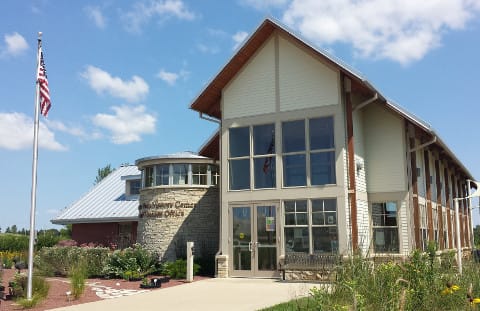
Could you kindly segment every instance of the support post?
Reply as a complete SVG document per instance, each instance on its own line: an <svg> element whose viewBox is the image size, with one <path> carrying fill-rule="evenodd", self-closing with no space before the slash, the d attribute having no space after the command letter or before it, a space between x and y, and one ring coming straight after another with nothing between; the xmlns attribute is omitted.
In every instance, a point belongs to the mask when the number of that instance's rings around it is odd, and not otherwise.
<svg viewBox="0 0 480 311"><path fill-rule="evenodd" d="M187 270L186 281L189 282L193 282L193 274L194 254L194 242L187 242Z"/></svg>
<svg viewBox="0 0 480 311"><path fill-rule="evenodd" d="M457 260L458 269L460 276L462 273L462 248L460 239L460 230L459 211L459 207L458 198L454 198L453 201L454 201L455 213L456 232Z"/></svg>

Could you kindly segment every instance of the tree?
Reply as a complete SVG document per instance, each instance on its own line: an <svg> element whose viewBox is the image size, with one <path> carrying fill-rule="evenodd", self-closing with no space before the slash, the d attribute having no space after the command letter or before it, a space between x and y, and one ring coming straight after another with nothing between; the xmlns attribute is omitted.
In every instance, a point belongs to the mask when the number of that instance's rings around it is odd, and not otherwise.
<svg viewBox="0 0 480 311"><path fill-rule="evenodd" d="M112 172L114 172L113 171L110 164L109 164L104 167L97 170L97 175L94 184L95 185L97 184Z"/></svg>

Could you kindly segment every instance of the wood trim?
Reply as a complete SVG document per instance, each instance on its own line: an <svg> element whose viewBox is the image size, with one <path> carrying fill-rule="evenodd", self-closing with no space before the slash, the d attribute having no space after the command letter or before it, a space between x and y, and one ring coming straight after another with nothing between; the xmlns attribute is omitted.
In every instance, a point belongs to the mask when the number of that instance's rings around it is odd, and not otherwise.
<svg viewBox="0 0 480 311"><path fill-rule="evenodd" d="M446 197L446 204L447 220L448 232L447 230L448 238L448 248L451 249L453 248L453 239L454 237L452 233L453 233L451 220L451 207L450 202L451 196L450 198L449 180L449 176L448 172L447 165L445 165L444 172L445 193Z"/></svg>
<svg viewBox="0 0 480 311"><path fill-rule="evenodd" d="M356 193L355 167L354 152L354 144L353 121L353 110L351 98L351 93L349 89L344 88L345 90L346 121L347 123L347 145L348 167L349 185L348 190L348 194L350 206L351 237L352 241L352 247L353 251L358 251L358 231L357 216ZM345 76L343 80L345 85L347 81Z"/></svg>
<svg viewBox="0 0 480 311"><path fill-rule="evenodd" d="M411 170L411 176L412 192L413 196L412 200L413 206L414 230L415 246L418 250L422 248L421 238L420 219L419 207L418 192L418 179L417 170L416 155L416 151L412 151L414 152L410 152ZM415 148L415 137L410 137L409 142L410 148Z"/></svg>
<svg viewBox="0 0 480 311"><path fill-rule="evenodd" d="M441 249L445 249L444 236L443 212L442 197L441 195L442 191L441 186L440 169L440 165L439 160L435 160L436 183L436 188L437 192L436 197L437 206L438 222L438 248Z"/></svg>
<svg viewBox="0 0 480 311"><path fill-rule="evenodd" d="M428 223L428 240L430 241L434 240L433 219L433 213L431 201L432 198L431 193L430 170L429 152L428 150L424 150L424 159L425 173L426 195L426 204Z"/></svg>
<svg viewBox="0 0 480 311"><path fill-rule="evenodd" d="M452 192L452 196L453 198L457 198L457 185L456 180L454 172L451 176ZM453 237L455 242L455 248L459 247L456 245L457 241L456 238L457 232ZM457 230L456 225L456 221L453 225L455 229L455 231ZM453 211L454 215L456 218L455 211ZM453 234L453 230L452 228L452 232ZM460 212L460 207L459 210Z"/></svg>
<svg viewBox="0 0 480 311"><path fill-rule="evenodd" d="M464 247L464 232L463 209L464 207L463 200L459 200L459 215L460 227L461 247ZM457 187L458 197L463 197L463 191L459 179L457 179Z"/></svg>

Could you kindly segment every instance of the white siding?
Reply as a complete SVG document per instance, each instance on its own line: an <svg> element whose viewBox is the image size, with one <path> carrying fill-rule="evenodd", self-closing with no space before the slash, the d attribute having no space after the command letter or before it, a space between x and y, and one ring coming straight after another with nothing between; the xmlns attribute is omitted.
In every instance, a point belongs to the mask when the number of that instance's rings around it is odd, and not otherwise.
<svg viewBox="0 0 480 311"><path fill-rule="evenodd" d="M356 110L353 114L354 143L355 157L354 155L355 161L356 183L356 192L365 192L367 191L365 163L365 155L363 137L364 137L363 122L363 115L361 109L360 111Z"/></svg>
<svg viewBox="0 0 480 311"><path fill-rule="evenodd" d="M410 251L409 246L410 242L410 238L408 224L407 201L401 201L401 205L399 210L398 212L400 231L400 246L399 244L401 254L406 254L408 255Z"/></svg>
<svg viewBox="0 0 480 311"><path fill-rule="evenodd" d="M369 213L368 202L360 200L357 200L357 212L358 234L358 238L359 246L363 254L367 254L369 250L370 244L370 224L369 220L370 218Z"/></svg>
<svg viewBox="0 0 480 311"><path fill-rule="evenodd" d="M426 190L425 177L425 168L423 162L424 162L423 157L423 149L416 151L416 158L417 166L420 170L420 175L418 175L417 184L418 191L418 195L424 198L425 198L426 194Z"/></svg>
<svg viewBox="0 0 480 311"><path fill-rule="evenodd" d="M273 36L265 45L236 76L223 90L223 117L226 119L249 116L254 116L267 113L272 113L276 111L275 100L275 46Z"/></svg>
<svg viewBox="0 0 480 311"><path fill-rule="evenodd" d="M403 125L402 119L393 113L376 104L371 104L364 109L364 136L365 142L367 177L367 184L368 192L385 192L406 191L406 180L405 145Z"/></svg>
<svg viewBox="0 0 480 311"><path fill-rule="evenodd" d="M288 41L280 37L279 44L279 82L280 104L280 111L286 111L338 104L340 100L339 93L339 73L326 66L321 62Z"/></svg>

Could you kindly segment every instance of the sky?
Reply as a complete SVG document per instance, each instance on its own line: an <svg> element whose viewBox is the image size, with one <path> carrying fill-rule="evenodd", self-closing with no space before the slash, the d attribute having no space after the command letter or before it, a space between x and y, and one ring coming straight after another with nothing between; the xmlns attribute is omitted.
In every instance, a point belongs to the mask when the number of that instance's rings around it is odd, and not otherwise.
<svg viewBox="0 0 480 311"><path fill-rule="evenodd" d="M329 52L360 72L385 96L430 124L475 178L480 179L479 135L480 43L480 0L301 0L164 0L136 1L116 0L76 1L42 0L31 1L3 0L0 16L0 187L0 227L2 231L15 224L19 228L29 228L32 179L32 152L37 43L38 32L43 32L42 41L52 106L47 118L40 117L36 207L36 229L60 228L49 223L60 211L78 199L92 187L99 168L110 164L114 168L143 157L186 151L197 151L218 127L215 123L200 119L197 113L189 109L189 105L234 54L236 50L266 17L273 18L316 46ZM475 224L480 223L478 208L474 212Z"/></svg>

